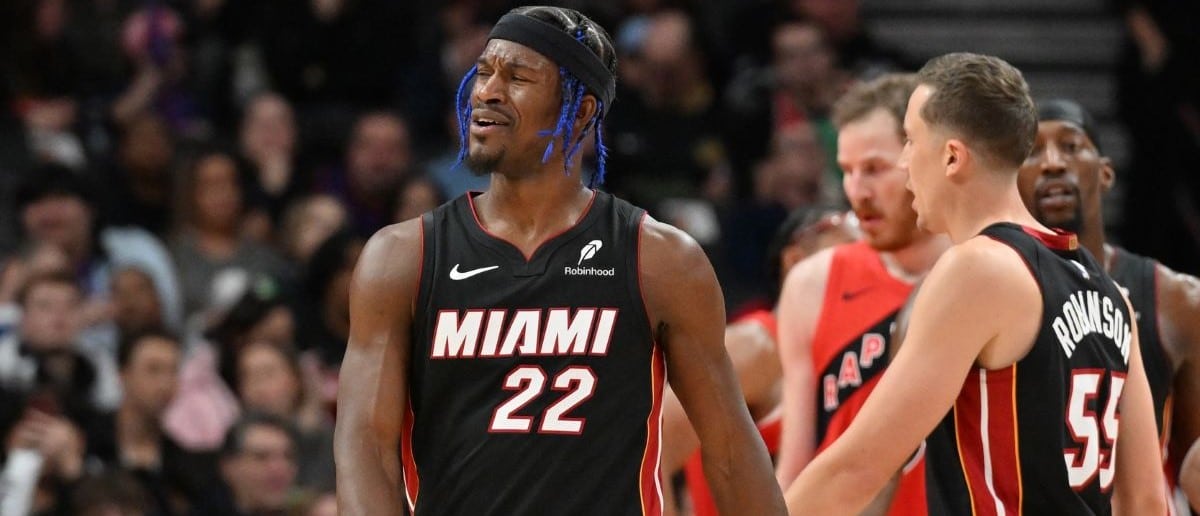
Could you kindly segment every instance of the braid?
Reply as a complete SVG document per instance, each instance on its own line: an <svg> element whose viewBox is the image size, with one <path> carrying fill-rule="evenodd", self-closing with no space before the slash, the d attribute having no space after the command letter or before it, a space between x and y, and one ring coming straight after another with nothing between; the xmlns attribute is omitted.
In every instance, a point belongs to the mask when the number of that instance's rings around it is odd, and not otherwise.
<svg viewBox="0 0 1200 516"><path fill-rule="evenodd" d="M597 158L597 169L595 174L589 183L591 189L603 184L606 174L606 164L608 151L603 141L603 118L598 114L594 120L595 140L595 147ZM598 113L602 113L604 107L602 102L598 100Z"/></svg>
<svg viewBox="0 0 1200 516"><path fill-rule="evenodd" d="M460 149L454 166L456 167L462 164L467 155L468 149L468 133L472 109L467 94L468 86L475 77L478 70L478 66L472 66L464 76L457 90L455 102L457 119L459 127Z"/></svg>

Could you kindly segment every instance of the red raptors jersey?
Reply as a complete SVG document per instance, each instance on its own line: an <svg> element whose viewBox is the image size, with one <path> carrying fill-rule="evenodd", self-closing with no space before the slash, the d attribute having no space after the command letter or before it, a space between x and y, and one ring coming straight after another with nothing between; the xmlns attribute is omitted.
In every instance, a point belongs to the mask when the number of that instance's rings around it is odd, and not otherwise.
<svg viewBox="0 0 1200 516"><path fill-rule="evenodd" d="M825 449L844 432L863 405L887 364L889 356L888 349L896 316L911 292L912 286L893 277L884 267L879 253L862 241L835 247L819 320L812 341L811 352L816 382L817 433L817 454ZM890 510L889 515L926 515L923 461L919 458L905 467Z"/></svg>
<svg viewBox="0 0 1200 516"><path fill-rule="evenodd" d="M693 503L693 516L715 516L719 514L704 475L701 453L697 451L689 459L684 470L689 492ZM781 412L777 410L755 423L770 455L774 457L779 447L782 424ZM753 322L761 326L770 335L772 342L778 342L777 331L777 321L772 311L762 309L748 313L734 323Z"/></svg>

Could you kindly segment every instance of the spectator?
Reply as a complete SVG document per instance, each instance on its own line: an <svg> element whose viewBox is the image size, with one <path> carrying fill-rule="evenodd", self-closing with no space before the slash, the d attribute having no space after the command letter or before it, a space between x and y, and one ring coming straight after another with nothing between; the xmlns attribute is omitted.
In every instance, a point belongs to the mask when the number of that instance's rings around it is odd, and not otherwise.
<svg viewBox="0 0 1200 516"><path fill-rule="evenodd" d="M390 221L391 215L389 211L396 189L412 172L413 160L408 129L404 120L395 115L383 112L375 112L364 115L358 119L347 149L344 168L335 168L324 171L317 180L318 191L338 197L348 209L352 229L360 236L368 237Z"/></svg>
<svg viewBox="0 0 1200 516"><path fill-rule="evenodd" d="M175 152L175 144L171 129L162 118L152 112L146 112L134 116L123 128L113 169L107 173L108 183L113 191L109 207L109 219L115 224L129 226L139 226L162 238L171 226L172 186L172 163Z"/></svg>
<svg viewBox="0 0 1200 516"><path fill-rule="evenodd" d="M116 413L103 418L89 433L89 454L113 468L130 472L153 501L156 514L181 514L178 505L191 505L215 480L216 475L212 458L187 452L163 431L162 416L177 390L181 351L179 342L170 335L152 330L143 333L127 335L120 344L118 361L124 397Z"/></svg>
<svg viewBox="0 0 1200 516"><path fill-rule="evenodd" d="M115 266L135 264L152 276L164 310L164 317L168 326L178 324L182 319L178 284L173 263L160 241L146 231L135 228L107 226L99 215L92 185L66 168L50 166L38 169L18 190L17 208L24 234L31 244L53 246L64 254L86 300L80 316L85 327L80 344L89 355L115 357L115 343L111 331L111 311L108 300L110 277ZM109 407L115 407L117 393L113 392L107 398Z"/></svg>
<svg viewBox="0 0 1200 516"><path fill-rule="evenodd" d="M352 272L365 243L365 239L343 232L332 236L321 245L311 259L307 270L304 290L308 304L300 308L301 338L301 349L317 351L324 365L331 367L340 365L349 335L349 289Z"/></svg>
<svg viewBox="0 0 1200 516"><path fill-rule="evenodd" d="M136 480L128 474L120 471L113 471L85 478L75 490L72 499L79 516L144 516L150 513L153 505L150 497Z"/></svg>
<svg viewBox="0 0 1200 516"><path fill-rule="evenodd" d="M113 276L111 286L111 295L114 324L119 335L135 335L152 329L166 327L166 322L163 316L163 304L150 274L136 266L126 266L118 269Z"/></svg>
<svg viewBox="0 0 1200 516"><path fill-rule="evenodd" d="M234 160L230 155L219 151L210 151L201 154L186 171L181 181L182 189L178 198L182 210L172 250L180 271L185 310L190 314L196 314L210 307L214 299L215 291L223 276L243 276L264 274L280 280L286 273L286 265L273 250L241 235L244 208L242 187Z"/></svg>
<svg viewBox="0 0 1200 516"><path fill-rule="evenodd" d="M443 204L446 200L441 194L437 186L428 176L422 175L409 177L397 190L391 223L396 223L414 218Z"/></svg>
<svg viewBox="0 0 1200 516"><path fill-rule="evenodd" d="M288 421L297 431L297 485L317 492L330 492L334 490L333 427L320 397L321 371L315 356L307 354L306 359L298 358L291 349L260 341L244 346L237 355L235 376L226 380L234 387L247 411L267 413Z"/></svg>
<svg viewBox="0 0 1200 516"><path fill-rule="evenodd" d="M288 508L289 497L295 489L296 467L296 446L292 431L286 422L276 417L259 414L248 414L239 420L229 431L221 450L220 469L222 485L209 496L205 497L193 512L196 516L218 514L232 516L267 514L279 514Z"/></svg>
<svg viewBox="0 0 1200 516"><path fill-rule="evenodd" d="M650 17L635 53L639 56L644 74L633 97L615 105L606 122L609 131L610 169L623 171L611 177L611 187L655 211L661 201L671 198L706 198L711 201L724 201L728 195L730 175L726 152L720 136L720 112L714 100L715 91L703 64L704 60L694 41L692 22L683 12L667 11Z"/></svg>
<svg viewBox="0 0 1200 516"><path fill-rule="evenodd" d="M307 189L309 180L306 170L301 168L302 159L298 156L297 129L292 107L285 98L273 93L263 93L253 98L246 107L240 127L240 159L249 173L248 206L252 219L261 219L259 223L264 224L266 231L260 231L263 241L279 226L286 206Z"/></svg>
<svg viewBox="0 0 1200 516"><path fill-rule="evenodd" d="M193 90L195 84L190 80L186 48L182 45L187 31L179 14L162 3L150 3L129 15L124 21L119 37L123 54L134 70L132 78L111 105L111 116L118 126L126 125L144 113L155 112L165 120L175 133L186 139L199 139L210 135L211 129Z"/></svg>
<svg viewBox="0 0 1200 516"><path fill-rule="evenodd" d="M281 239L282 251L296 265L302 268L306 266L311 256L327 238L346 227L348 216L344 207L334 197L319 194L300 199L290 205L284 216Z"/></svg>

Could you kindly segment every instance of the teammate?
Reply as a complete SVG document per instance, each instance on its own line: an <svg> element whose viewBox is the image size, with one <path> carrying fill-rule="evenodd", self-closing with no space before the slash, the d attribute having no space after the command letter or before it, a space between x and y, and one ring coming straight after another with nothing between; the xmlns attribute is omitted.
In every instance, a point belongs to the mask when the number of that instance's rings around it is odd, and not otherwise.
<svg viewBox="0 0 1200 516"><path fill-rule="evenodd" d="M492 175L487 193L469 193L417 219L386 228L371 238L358 264L351 292L351 334L341 376L336 442L339 507L348 514L399 514L401 481L413 514L660 514L661 507L658 464L661 397L666 373L700 435L710 482L724 513L782 514L785 508L722 344L723 301L712 269L700 247L682 232L646 217L643 211L591 188L604 179L602 122L615 94L615 61L611 39L601 27L574 10L552 7L521 7L509 12L493 27L486 49L463 81L458 102L463 138L462 156L471 170ZM595 137L601 165L586 187L575 153L588 133Z"/></svg>
<svg viewBox="0 0 1200 516"><path fill-rule="evenodd" d="M745 314L725 329L725 345L733 364L748 408L769 453L777 453L782 421L780 407L782 387L782 376L777 349L777 320L774 310L760 309ZM774 286L771 297L777 297L779 281L799 261L824 248L858 239L857 220L840 209L816 206L796 210L782 223L768 249L768 274ZM696 450L699 444L687 416L674 393L668 390L664 397L662 471L664 485L671 481L680 470L684 470L694 516L714 516L718 513L705 479L701 454ZM666 514L672 514L675 507L673 489L665 489Z"/></svg>
<svg viewBox="0 0 1200 516"><path fill-rule="evenodd" d="M838 129L838 161L844 172L844 189L859 221L864 240L822 251L797 265L786 278L780 300L779 353L784 375L782 444L776 471L780 484L787 487L815 453L825 449L841 435L871 391L888 361L890 327L915 282L922 277L950 244L944 236L935 236L917 228L911 193L905 189L906 173L896 166L903 147L901 127L905 105L916 83L913 75L891 75L852 88L835 104L833 116ZM924 477L919 454L901 479L890 514L924 514Z"/></svg>
<svg viewBox="0 0 1200 516"><path fill-rule="evenodd" d="M1101 261L1105 269L1126 292L1138 320L1140 350L1152 396L1168 481L1172 485L1178 476L1182 459L1200 435L1200 365L1200 279L1173 271L1152 259L1140 256L1106 243L1102 201L1114 183L1115 175L1111 162L1098 148L1094 120L1082 106L1072 100L1054 99L1038 105L1038 130L1032 152L1020 169L1018 184L1025 205L1042 224L1078 233L1080 244ZM1193 500L1192 505L1200 510L1200 500Z"/></svg>
<svg viewBox="0 0 1200 516"><path fill-rule="evenodd" d="M1166 494L1158 480L1152 401L1139 354L1133 314L1118 288L1072 234L1052 231L1039 224L1022 204L1016 183L1017 169L1028 155L1036 133L1036 114L1021 72L998 58L960 53L933 58L918 74L919 85L908 102L904 124L906 143L900 166L907 170L920 227L949 235L954 244L933 267L916 296L904 345L845 434L806 468L786 493L791 514L851 513L863 507L927 435L927 487L930 514L1164 514Z"/></svg>

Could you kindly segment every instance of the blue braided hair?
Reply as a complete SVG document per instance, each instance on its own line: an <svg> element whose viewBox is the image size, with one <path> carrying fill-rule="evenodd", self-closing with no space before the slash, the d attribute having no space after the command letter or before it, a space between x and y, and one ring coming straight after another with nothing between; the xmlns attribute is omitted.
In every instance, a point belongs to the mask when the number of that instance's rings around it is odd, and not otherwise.
<svg viewBox="0 0 1200 516"><path fill-rule="evenodd" d="M597 98L597 112L589 122L583 127L578 136L574 135L574 122L577 117L586 89L585 85L564 67L559 67L562 101L556 126L552 129L540 131L539 136L551 136L542 157L542 163L549 162L555 147L555 142L561 139L560 151L564 158L564 172L569 175L571 164L588 132L595 131L595 143L597 158L597 169L588 182L588 188L596 188L603 183L606 172L607 149L602 140L604 103ZM468 86L477 74L477 67L473 66L464 76L457 90L455 103L459 129L460 147L455 166L461 165L467 155L467 141L472 109L470 104ZM584 29L577 29L575 37L582 42L585 35Z"/></svg>

